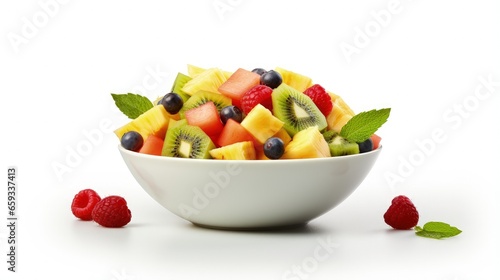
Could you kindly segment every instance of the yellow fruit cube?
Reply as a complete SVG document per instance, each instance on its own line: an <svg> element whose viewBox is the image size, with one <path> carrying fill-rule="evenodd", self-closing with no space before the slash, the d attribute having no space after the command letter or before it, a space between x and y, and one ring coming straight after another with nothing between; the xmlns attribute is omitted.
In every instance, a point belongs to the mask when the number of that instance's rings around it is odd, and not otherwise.
<svg viewBox="0 0 500 280"><path fill-rule="evenodd" d="M272 137L277 137L281 139L284 143L285 146L289 144L292 139L292 138L284 128L282 128Z"/></svg>
<svg viewBox="0 0 500 280"><path fill-rule="evenodd" d="M341 107L340 103L333 103L333 108L329 115L326 117L328 129L333 131L340 132L342 128L354 115L352 115L348 112L345 111L343 107Z"/></svg>
<svg viewBox="0 0 500 280"><path fill-rule="evenodd" d="M157 105L145 112L135 119L114 131L119 139L128 131L134 131L139 132L145 141L149 135L154 135L164 139L171 115L166 111L163 105Z"/></svg>
<svg viewBox="0 0 500 280"><path fill-rule="evenodd" d="M216 93L218 93L218 89L227 79L222 70L218 68L210 68L198 74L186 83L182 88L185 93L191 96L200 91L206 91Z"/></svg>
<svg viewBox="0 0 500 280"><path fill-rule="evenodd" d="M274 69L281 74L284 83L301 92L303 92L308 88L313 85L312 80L312 79L308 77L301 74L297 73L278 67Z"/></svg>
<svg viewBox="0 0 500 280"><path fill-rule="evenodd" d="M194 78L200 74L207 70L208 69L206 69L196 66L188 64L188 75L192 78ZM223 73L227 80L233 73L228 71L226 71L222 70Z"/></svg>
<svg viewBox="0 0 500 280"><path fill-rule="evenodd" d="M266 108L262 105L258 103L248 114L241 123L242 126L256 138L259 143L263 144L269 138L276 134L283 126L284 122L275 117L270 110Z"/></svg>
<svg viewBox="0 0 500 280"><path fill-rule="evenodd" d="M252 141L245 141L243 142L239 142L218 148L213 149L209 151L210 155L215 159L228 160L256 160L256 152Z"/></svg>
<svg viewBox="0 0 500 280"><path fill-rule="evenodd" d="M313 158L330 157L330 150L328 144L319 130L317 126L313 126L300 131L294 135L291 142L285 147L285 151L281 159L296 159Z"/></svg>
<svg viewBox="0 0 500 280"><path fill-rule="evenodd" d="M347 103L338 95L334 93L327 91L331 98L333 103L336 104L337 104L337 106L342 108L345 112L353 116L356 114L354 112Z"/></svg>

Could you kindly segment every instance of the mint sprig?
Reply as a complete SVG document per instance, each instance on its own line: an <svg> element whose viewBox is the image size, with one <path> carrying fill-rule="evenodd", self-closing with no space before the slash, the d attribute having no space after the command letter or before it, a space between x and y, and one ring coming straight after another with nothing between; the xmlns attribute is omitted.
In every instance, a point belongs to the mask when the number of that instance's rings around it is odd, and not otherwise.
<svg viewBox="0 0 500 280"><path fill-rule="evenodd" d="M359 143L363 142L369 138L386 122L390 114L391 108L383 108L385 109L376 110L376 109L364 112L357 114L348 121L342 128L339 134L344 138L350 141Z"/></svg>
<svg viewBox="0 0 500 280"><path fill-rule="evenodd" d="M455 236L461 233L461 230L446 223L433 221L426 223L423 227L417 226L415 227L416 235L419 236L428 238L439 239L447 238Z"/></svg>
<svg viewBox="0 0 500 280"><path fill-rule="evenodd" d="M111 93L112 97L116 105L121 112L131 119L135 119L136 118L154 106L150 100L146 97L136 94L131 93L123 94L115 94Z"/></svg>

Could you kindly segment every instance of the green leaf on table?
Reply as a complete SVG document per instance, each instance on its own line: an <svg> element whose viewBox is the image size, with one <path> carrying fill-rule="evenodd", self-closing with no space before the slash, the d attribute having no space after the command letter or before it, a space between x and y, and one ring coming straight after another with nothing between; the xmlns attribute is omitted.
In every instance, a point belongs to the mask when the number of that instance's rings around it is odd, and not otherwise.
<svg viewBox="0 0 500 280"><path fill-rule="evenodd" d="M146 97L136 94L131 93L123 94L115 94L111 93L112 97L116 105L121 112L131 119L134 119L150 109L154 106L150 100Z"/></svg>
<svg viewBox="0 0 500 280"><path fill-rule="evenodd" d="M350 141L360 143L366 140L372 136L387 120L390 114L390 108L383 108L385 109L376 110L376 109L364 112L357 114L350 119L342 128L339 134L344 138Z"/></svg>
<svg viewBox="0 0 500 280"><path fill-rule="evenodd" d="M418 236L430 238L439 239L447 238L455 236L461 233L461 230L446 223L440 222L433 222L435 221L426 223L423 227L417 226L415 227L416 235Z"/></svg>

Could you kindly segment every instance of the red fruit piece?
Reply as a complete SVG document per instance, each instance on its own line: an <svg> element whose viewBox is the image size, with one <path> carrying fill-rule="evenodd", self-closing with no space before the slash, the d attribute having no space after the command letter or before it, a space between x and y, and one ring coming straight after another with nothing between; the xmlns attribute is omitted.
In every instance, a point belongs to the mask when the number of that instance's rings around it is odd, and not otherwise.
<svg viewBox="0 0 500 280"><path fill-rule="evenodd" d="M260 81L260 75L250 71L240 68L239 67L218 89L218 91L224 95L232 99L232 104L240 108L241 108L241 100L245 93L249 90L256 85L259 85Z"/></svg>
<svg viewBox="0 0 500 280"><path fill-rule="evenodd" d="M386 223L395 229L407 230L412 228L416 226L418 222L419 218L419 214L417 210L411 200L405 196L401 195L394 198L391 205L388 209L384 215L384 219Z"/></svg>
<svg viewBox="0 0 500 280"><path fill-rule="evenodd" d="M82 190L74 196L71 206L72 213L78 218L82 220L92 220L92 212L95 206L101 199L99 195L95 191L91 189Z"/></svg>
<svg viewBox="0 0 500 280"><path fill-rule="evenodd" d="M381 138L381 137L375 134L374 134L370 137L373 143L373 150L375 150L380 146Z"/></svg>
<svg viewBox="0 0 500 280"><path fill-rule="evenodd" d="M160 156L162 152L164 141L163 139L155 135L151 134L144 142L142 147L140 148L139 153L154 155L156 155Z"/></svg>
<svg viewBox="0 0 500 280"><path fill-rule="evenodd" d="M304 94L305 94L310 97L315 104L324 115L327 116L329 115L333 108L333 104L330 96L323 87L318 84L316 84L312 86L305 90Z"/></svg>
<svg viewBox="0 0 500 280"><path fill-rule="evenodd" d="M228 119L228 120L221 133L217 143L219 147L225 146L239 142L250 141L254 142L254 145L258 145L258 142L254 138L241 124L237 122L232 119Z"/></svg>
<svg viewBox="0 0 500 280"><path fill-rule="evenodd" d="M92 217L95 222L102 226L107 227L122 227L129 223L131 219L131 211L128 209L126 200L119 196L109 196L104 198L98 203L97 203L92 212Z"/></svg>
<svg viewBox="0 0 500 280"><path fill-rule="evenodd" d="M248 114L257 104L260 104L272 111L272 102L271 95L273 91L270 87L263 85L256 85L244 94L241 101L242 111L243 109L244 114Z"/></svg>
<svg viewBox="0 0 500 280"><path fill-rule="evenodd" d="M222 130L224 125L222 124L218 110L214 103L210 101L206 103L195 108L189 110L185 112L185 117L189 125L196 126L200 127L205 133L213 139L214 138L219 135Z"/></svg>

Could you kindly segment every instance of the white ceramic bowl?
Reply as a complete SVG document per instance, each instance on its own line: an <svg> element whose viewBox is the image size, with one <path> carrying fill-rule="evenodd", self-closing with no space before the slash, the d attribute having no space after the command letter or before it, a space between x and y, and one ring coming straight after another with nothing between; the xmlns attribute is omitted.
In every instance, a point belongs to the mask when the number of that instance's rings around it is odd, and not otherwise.
<svg viewBox="0 0 500 280"><path fill-rule="evenodd" d="M304 224L334 208L347 198L360 184L368 174L379 155L381 148L367 153L339 157L312 159L263 161L265 160L245 161L201 160L163 157L147 155L129 151L119 146L119 150L131 173L146 192L155 200L173 213L199 226L229 229L257 229L290 226Z"/></svg>

